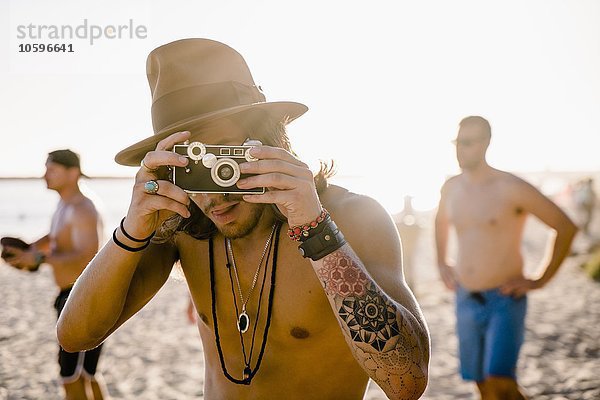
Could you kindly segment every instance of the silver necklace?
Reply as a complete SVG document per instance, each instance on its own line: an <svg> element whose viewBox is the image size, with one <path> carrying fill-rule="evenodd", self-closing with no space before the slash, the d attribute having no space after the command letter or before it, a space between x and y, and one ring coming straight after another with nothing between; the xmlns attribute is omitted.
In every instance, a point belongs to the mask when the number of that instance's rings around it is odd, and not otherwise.
<svg viewBox="0 0 600 400"><path fill-rule="evenodd" d="M237 287L240 300L242 305L241 309L241 313L238 314L237 324L237 328L241 333L245 333L248 329L250 324L250 318L246 311L246 306L257 283L259 273L269 246L274 234L277 224L274 224L271 232L266 242L257 268L253 278L251 286L246 297L244 298L237 269L230 238L226 238L226 244L233 268ZM236 308L236 314L238 311Z"/></svg>

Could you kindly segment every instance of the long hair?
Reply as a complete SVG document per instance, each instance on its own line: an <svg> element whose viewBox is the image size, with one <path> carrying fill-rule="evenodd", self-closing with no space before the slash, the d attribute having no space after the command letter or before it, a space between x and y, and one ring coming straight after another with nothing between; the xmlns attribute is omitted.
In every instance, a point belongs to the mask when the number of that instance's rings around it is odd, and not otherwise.
<svg viewBox="0 0 600 400"><path fill-rule="evenodd" d="M263 111L251 111L233 117L229 117L232 121L246 128L249 138L261 141L265 145L282 148L294 155L286 128L287 121L276 121ZM190 218L184 218L177 214L164 221L157 231L157 233L153 239L154 243L163 243L171 240L176 233L181 232L200 240L206 240L216 233L217 229L213 222L204 214L196 204L192 201L189 206ZM328 185L328 179L335 174L334 161L321 161L319 171L314 177L316 189L319 194L326 190ZM279 211L276 206L272 205L273 211L278 219L285 223L285 218Z"/></svg>

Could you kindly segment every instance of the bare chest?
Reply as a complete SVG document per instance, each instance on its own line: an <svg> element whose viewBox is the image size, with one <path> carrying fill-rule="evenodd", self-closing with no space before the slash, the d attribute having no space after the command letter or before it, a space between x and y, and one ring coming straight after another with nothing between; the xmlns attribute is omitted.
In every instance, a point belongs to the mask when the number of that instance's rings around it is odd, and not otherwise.
<svg viewBox="0 0 600 400"><path fill-rule="evenodd" d="M448 215L450 220L457 230L480 229L492 229L510 224L512 224L522 216L523 212L522 208L506 193L496 186L491 185L487 187L463 188L452 192L448 199Z"/></svg>
<svg viewBox="0 0 600 400"><path fill-rule="evenodd" d="M199 248L181 253L181 262L198 315L205 327L214 333L216 324L223 340L239 342L238 322L243 311L248 315L248 330L250 334L256 329L255 335L261 336L269 324L269 343L285 343L291 345L300 341L311 342L319 338L337 324L321 285L316 276L310 263L298 255L297 246L283 236L280 241L275 262L271 253L267 266L263 265L256 274L258 265L254 263L244 263L243 255L236 256L237 266L237 273L232 267L228 267L224 244L219 242L213 243L213 260L212 267L209 259L207 243L202 243Z"/></svg>
<svg viewBox="0 0 600 400"><path fill-rule="evenodd" d="M64 250L68 249L72 246L71 229L71 218L72 210L70 206L60 204L57 208L52 218L50 233L51 247L53 251L58 250Z"/></svg>
<svg viewBox="0 0 600 400"><path fill-rule="evenodd" d="M227 393L226 398L268 398L271 393L291 393L289 398L305 398L307 387L316 394L314 398L332 398L331 393L341 393L342 398L359 398L363 392L368 378L354 360L327 299L310 263L299 255L296 244L282 236L273 277L272 263L266 271L263 289L263 273L246 305L249 322L248 330L241 334L237 328L241 301L234 279L230 278L231 269L226 267L224 251L215 243L212 275L209 261L193 262L201 258L208 261L207 252L201 257L192 257L187 264L188 254L181 254L182 265L199 317L199 330L203 345L205 363L215 367L206 369L207 379L205 388L207 395L212 392ZM225 372L237 379L242 379L247 369L253 374L252 393L264 393L264 396L247 393L225 378ZM252 264L252 271L240 271L241 288L245 299L255 271ZM329 376L327 385L316 377Z"/></svg>

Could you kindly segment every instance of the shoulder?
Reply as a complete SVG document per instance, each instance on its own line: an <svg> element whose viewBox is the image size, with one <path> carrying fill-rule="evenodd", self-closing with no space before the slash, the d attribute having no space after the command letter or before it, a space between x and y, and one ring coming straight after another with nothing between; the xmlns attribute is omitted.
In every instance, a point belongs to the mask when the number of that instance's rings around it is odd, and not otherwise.
<svg viewBox="0 0 600 400"><path fill-rule="evenodd" d="M544 209L555 207L554 203L536 187L525 179L511 173L500 171L498 173L498 179L497 191L502 194L502 198L510 202L510 204L523 209L528 212L535 213L542 208Z"/></svg>
<svg viewBox="0 0 600 400"><path fill-rule="evenodd" d="M74 220L74 222L81 221L89 222L98 220L99 218L98 212L92 200L84 196L79 200L70 205L71 212L69 213Z"/></svg>
<svg viewBox="0 0 600 400"><path fill-rule="evenodd" d="M351 192L344 188L334 185L330 185L322 198L323 205L330 213L333 219L343 232L349 242L358 241L365 243L370 243L375 241L391 239L395 246L395 241L392 239L397 239L397 232L391 216L383 206L376 200L366 195Z"/></svg>
<svg viewBox="0 0 600 400"><path fill-rule="evenodd" d="M462 179L462 174L452 176L445 181L440 190L442 196L446 195L456 187L459 185Z"/></svg>
<svg viewBox="0 0 600 400"><path fill-rule="evenodd" d="M366 195L354 193L342 187L330 184L326 191L321 195L321 199L325 208L333 215L345 220L348 219L360 218L362 214L387 214L384 208L374 199Z"/></svg>
<svg viewBox="0 0 600 400"><path fill-rule="evenodd" d="M539 193L539 190L533 185L524 179L512 173L504 171L499 170L495 170L495 174L496 178L501 185L503 189L508 190L514 193L521 194L532 193Z"/></svg>

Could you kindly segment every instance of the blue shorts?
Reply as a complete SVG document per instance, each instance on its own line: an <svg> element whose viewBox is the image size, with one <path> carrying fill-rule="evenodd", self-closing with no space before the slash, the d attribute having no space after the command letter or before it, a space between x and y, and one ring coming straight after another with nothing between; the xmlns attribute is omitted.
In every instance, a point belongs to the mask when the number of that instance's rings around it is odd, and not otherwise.
<svg viewBox="0 0 600 400"><path fill-rule="evenodd" d="M498 376L516 379L516 369L519 351L524 339L527 300L526 296L516 298L501 294L498 288L480 292L471 292L459 286L456 293L456 307L457 331L459 342L460 369L463 379L480 382L489 376Z"/></svg>

